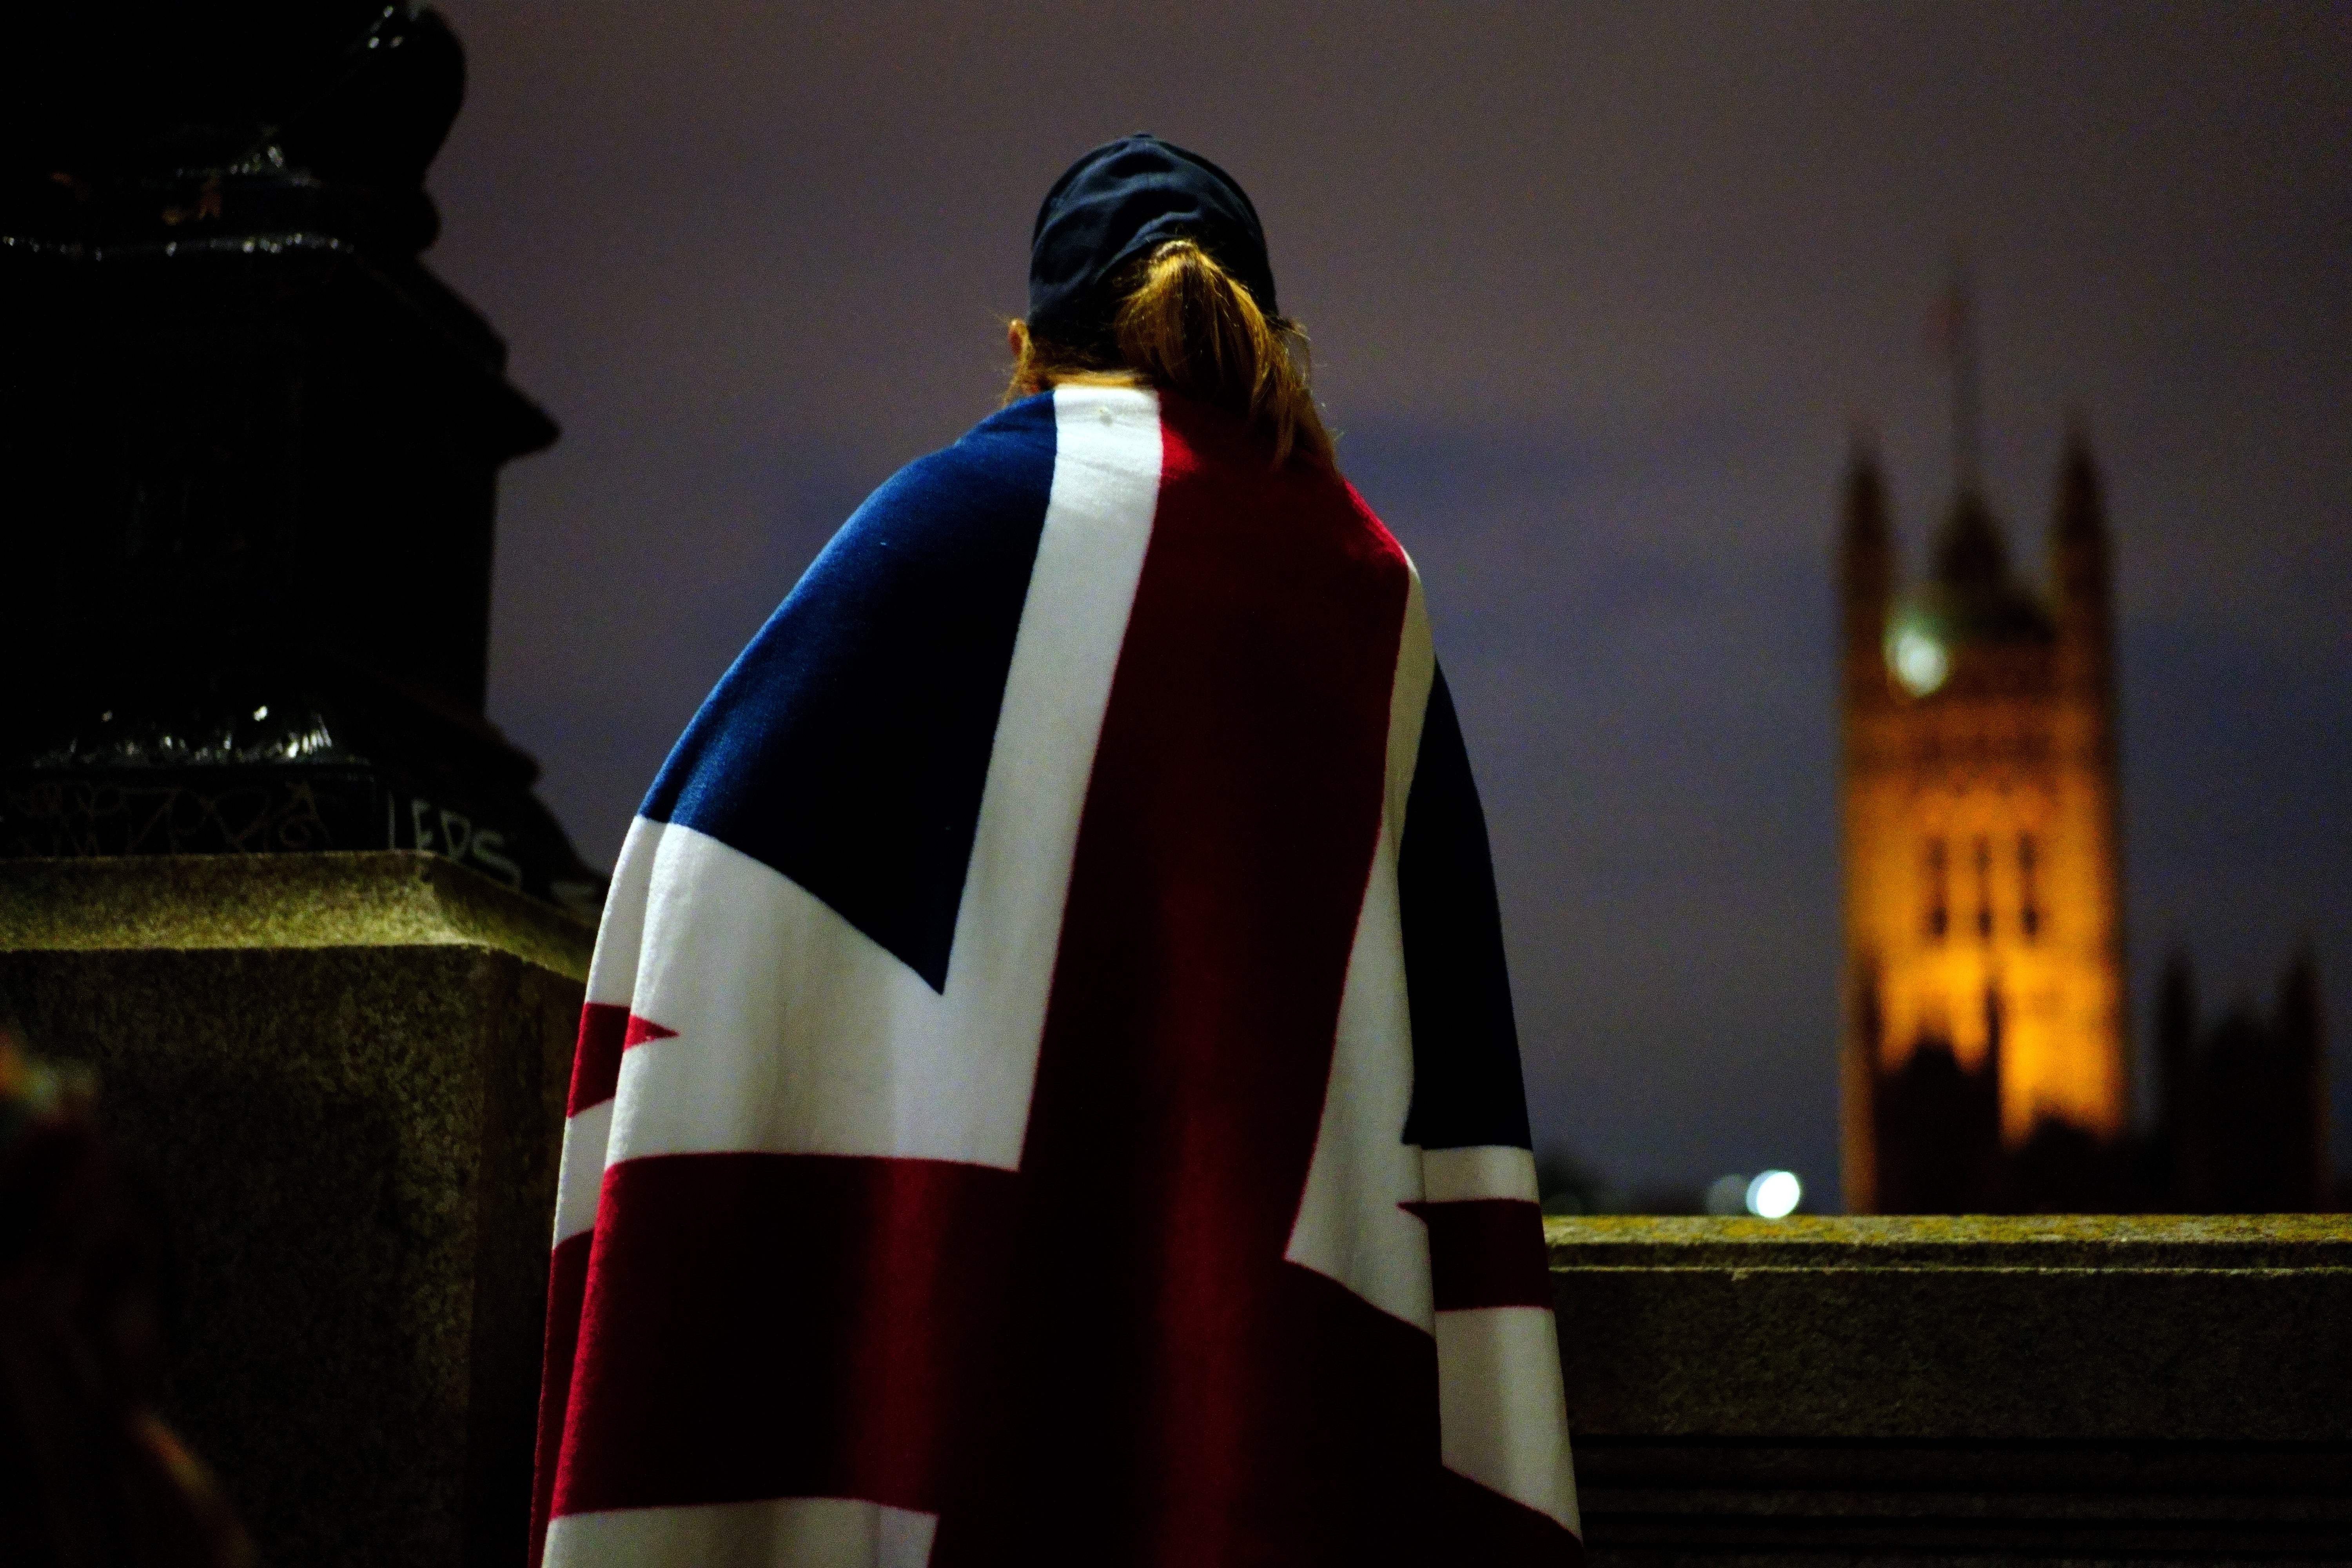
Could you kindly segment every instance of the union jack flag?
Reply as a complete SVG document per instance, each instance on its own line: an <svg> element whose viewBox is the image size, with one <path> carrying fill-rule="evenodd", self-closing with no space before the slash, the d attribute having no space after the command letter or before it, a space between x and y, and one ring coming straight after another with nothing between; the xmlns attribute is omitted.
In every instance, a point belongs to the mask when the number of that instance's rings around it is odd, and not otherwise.
<svg viewBox="0 0 2352 1568"><path fill-rule="evenodd" d="M667 1564L1563 1564L1582 1556L1537 1190L1485 827L1411 562L1345 481L1308 464L1271 469L1264 449L1225 414L1137 389L1068 386L1012 405L891 479L856 513L714 690L658 776L625 842L597 943L571 1090L552 1268L531 1556L553 1568Z"/></svg>

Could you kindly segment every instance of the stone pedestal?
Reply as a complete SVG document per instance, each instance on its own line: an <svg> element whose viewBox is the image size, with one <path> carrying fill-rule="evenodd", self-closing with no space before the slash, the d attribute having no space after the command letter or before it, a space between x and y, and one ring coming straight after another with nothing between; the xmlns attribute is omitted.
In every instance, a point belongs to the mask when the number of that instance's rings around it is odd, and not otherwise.
<svg viewBox="0 0 2352 1568"><path fill-rule="evenodd" d="M592 931L582 923L437 857L392 853L0 861L0 1007L37 1053L96 1067L106 1127L154 1194L172 1250L170 1418L219 1471L268 1563L278 1568L515 1564L523 1559L549 1235L563 1100Z"/></svg>
<svg viewBox="0 0 2352 1568"><path fill-rule="evenodd" d="M2339 1215L2210 1217L1825 1218L1777 1221L1622 1217L1548 1220L1576 1463L1595 1564L1738 1563L2344 1562L2352 1548L2352 1219Z"/></svg>
<svg viewBox="0 0 2352 1568"><path fill-rule="evenodd" d="M12 11L0 66L0 858L429 849L567 909L593 910L601 884L531 790L538 768L485 718L497 479L504 464L556 440L557 427L507 376L505 342L420 259L439 225L423 181L464 94L463 48L429 6L371 0L90 0Z"/></svg>

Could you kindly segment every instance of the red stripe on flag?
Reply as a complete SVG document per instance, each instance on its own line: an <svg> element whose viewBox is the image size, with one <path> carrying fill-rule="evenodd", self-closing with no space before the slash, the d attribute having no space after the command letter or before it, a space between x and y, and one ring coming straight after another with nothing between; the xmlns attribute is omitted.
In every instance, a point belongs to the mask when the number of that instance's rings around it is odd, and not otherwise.
<svg viewBox="0 0 2352 1568"><path fill-rule="evenodd" d="M610 1508L727 1502L780 1496L856 1497L931 1512L940 1510L973 1372L994 1354L982 1328L1009 1251L1017 1179L1012 1172L937 1161L738 1153L655 1157L623 1162L606 1171L586 1289L587 1303L551 1505L558 1515Z"/></svg>
<svg viewBox="0 0 2352 1568"><path fill-rule="evenodd" d="M543 1354L529 1557L530 1568L539 1568L543 1553L585 1293L592 1236L584 1231L556 1246L551 1262L548 1312Z"/></svg>
<svg viewBox="0 0 2352 1568"><path fill-rule="evenodd" d="M1520 1306L1552 1307L1553 1296L1539 1206L1523 1200L1479 1199L1402 1205L1428 1225L1434 1308L1439 1310Z"/></svg>
<svg viewBox="0 0 2352 1568"><path fill-rule="evenodd" d="M1410 1561L1425 1538L1436 1464L1434 1347L1425 1336L1283 1257L1316 1142L1349 952L1381 822L1392 679L1410 578L1401 550L1334 475L1301 462L1279 470L1231 417L1164 395L1162 489L1101 732L1077 844L1022 1164L1025 1215L1020 1283L1026 1300L1003 1351L1014 1399L971 1506L942 1518L933 1567L1085 1561L1137 1564Z"/></svg>
<svg viewBox="0 0 2352 1568"><path fill-rule="evenodd" d="M625 1049L662 1039L676 1037L676 1031L631 1013L623 1042Z"/></svg>
<svg viewBox="0 0 2352 1568"><path fill-rule="evenodd" d="M623 1054L628 1047L675 1036L675 1031L634 1015L621 1005L589 1003L583 1008L578 1038L567 1117L614 1097Z"/></svg>

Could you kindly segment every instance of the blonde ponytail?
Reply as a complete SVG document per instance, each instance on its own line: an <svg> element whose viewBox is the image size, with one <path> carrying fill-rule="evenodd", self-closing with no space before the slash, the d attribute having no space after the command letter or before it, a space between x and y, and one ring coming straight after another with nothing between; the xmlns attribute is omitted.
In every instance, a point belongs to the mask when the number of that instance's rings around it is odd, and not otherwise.
<svg viewBox="0 0 2352 1568"><path fill-rule="evenodd" d="M1333 461L1332 442L1310 395L1306 372L1307 339L1294 322L1264 315L1249 292L1193 240L1179 239L1160 245L1129 274L1113 325L1116 355L1049 343L1018 330L1018 355L1006 401L1044 391L1057 384L1148 384L1182 394L1239 416L1270 442L1277 468L1296 454L1327 466Z"/></svg>

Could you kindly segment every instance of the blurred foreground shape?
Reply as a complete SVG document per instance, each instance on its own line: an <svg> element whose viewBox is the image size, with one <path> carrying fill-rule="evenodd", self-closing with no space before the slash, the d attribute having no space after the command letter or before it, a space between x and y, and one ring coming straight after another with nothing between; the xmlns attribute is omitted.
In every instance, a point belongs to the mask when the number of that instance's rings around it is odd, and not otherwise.
<svg viewBox="0 0 2352 1568"><path fill-rule="evenodd" d="M152 1182L174 1277L177 1320L163 1375L163 1411L215 1468L267 1564L424 1568L520 1562L524 1553L557 1142L592 931L585 924L436 856L384 853L0 861L0 1009L42 1055L96 1069L101 1131Z"/></svg>
<svg viewBox="0 0 2352 1568"><path fill-rule="evenodd" d="M2352 1224L2334 1215L2216 1218L1547 1218L1586 1539L1594 1564L1740 1563L2344 1562L2352 1544Z"/></svg>
<svg viewBox="0 0 2352 1568"><path fill-rule="evenodd" d="M160 1379L161 1260L147 1206L97 1134L90 1075L32 1060L0 1021L0 1561L15 1568L251 1568L253 1547L210 1473L156 1412Z"/></svg>

